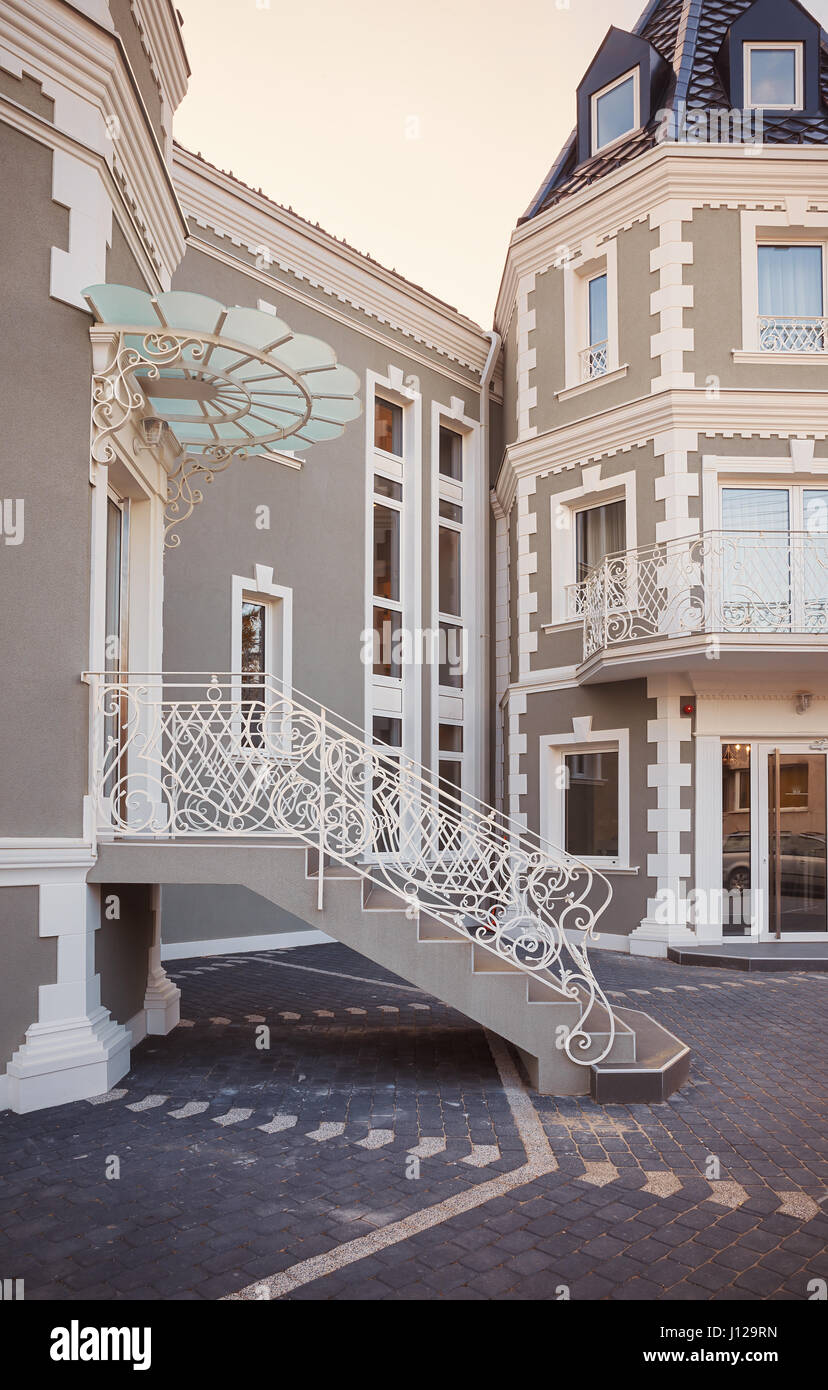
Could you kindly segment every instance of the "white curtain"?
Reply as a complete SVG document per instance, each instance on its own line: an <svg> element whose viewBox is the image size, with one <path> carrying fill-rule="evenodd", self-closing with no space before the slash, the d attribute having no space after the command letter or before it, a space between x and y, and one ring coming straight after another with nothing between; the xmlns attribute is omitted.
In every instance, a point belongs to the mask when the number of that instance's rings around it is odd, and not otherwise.
<svg viewBox="0 0 828 1390"><path fill-rule="evenodd" d="M759 248L759 308L761 316L792 318L819 318L824 313L823 252L820 246L789 246L763 246Z"/></svg>

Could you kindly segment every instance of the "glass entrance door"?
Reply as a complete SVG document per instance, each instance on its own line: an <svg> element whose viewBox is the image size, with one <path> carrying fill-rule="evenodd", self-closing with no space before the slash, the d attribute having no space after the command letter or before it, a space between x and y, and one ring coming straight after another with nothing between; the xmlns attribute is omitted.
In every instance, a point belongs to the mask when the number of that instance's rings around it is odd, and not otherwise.
<svg viewBox="0 0 828 1390"><path fill-rule="evenodd" d="M826 833L828 829L828 811L826 805L826 753L811 751L795 752L775 747L767 752L768 819L767 832L767 928L779 940L784 935L828 932L828 911L826 901Z"/></svg>

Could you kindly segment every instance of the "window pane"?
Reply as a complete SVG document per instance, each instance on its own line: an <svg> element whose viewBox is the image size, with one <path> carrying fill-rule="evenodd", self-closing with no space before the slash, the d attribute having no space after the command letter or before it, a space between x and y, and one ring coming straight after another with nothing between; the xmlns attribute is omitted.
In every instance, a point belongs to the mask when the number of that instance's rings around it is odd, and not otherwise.
<svg viewBox="0 0 828 1390"><path fill-rule="evenodd" d="M247 747L260 748L264 746L264 736L262 722L266 692L262 677L266 669L266 609L263 604L244 601L242 607L241 659L242 665L243 744Z"/></svg>
<svg viewBox="0 0 828 1390"><path fill-rule="evenodd" d="M725 531L779 531L786 532L790 530L790 496L787 489L725 488L722 492L722 524Z"/></svg>
<svg viewBox="0 0 828 1390"><path fill-rule="evenodd" d="M810 534L822 536L828 535L828 490L817 490L809 489L804 491L804 510L805 528Z"/></svg>
<svg viewBox="0 0 828 1390"><path fill-rule="evenodd" d="M460 548L461 538L460 533L441 526L439 532L439 608L441 612L459 615L461 611L460 566Z"/></svg>
<svg viewBox="0 0 828 1390"><path fill-rule="evenodd" d="M758 250L759 276L759 311L761 316L786 317L821 317L824 311L823 250L821 246L760 246Z"/></svg>
<svg viewBox="0 0 828 1390"><path fill-rule="evenodd" d="M576 541L577 579L579 583L587 577L590 571L601 563L605 557L623 551L626 547L626 502L620 501L599 507L580 511L576 514Z"/></svg>
<svg viewBox="0 0 828 1390"><path fill-rule="evenodd" d="M266 630L266 610L263 604L244 602L242 608L242 649L241 654L242 672L260 674L266 671L265 634Z"/></svg>
<svg viewBox="0 0 828 1390"><path fill-rule="evenodd" d="M791 49L754 49L750 55L751 70L750 97L751 104L757 106L780 106L795 107L797 103L797 53Z"/></svg>
<svg viewBox="0 0 828 1390"><path fill-rule="evenodd" d="M397 611L376 607L374 611L374 651L373 674L400 680L401 674L398 634L401 626L401 615Z"/></svg>
<svg viewBox="0 0 828 1390"><path fill-rule="evenodd" d="M461 823L462 810L459 804L462 776L462 766L460 762L440 759L438 766L440 780L439 807L442 818L440 838L440 848L459 852L463 846Z"/></svg>
<svg viewBox="0 0 828 1390"><path fill-rule="evenodd" d="M374 486L374 491L379 495L397 501L402 501L402 485L398 482L375 473Z"/></svg>
<svg viewBox="0 0 828 1390"><path fill-rule="evenodd" d="M444 427L440 427L439 440L439 471L444 476L462 482L463 471L462 464L462 437L456 432Z"/></svg>
<svg viewBox="0 0 828 1390"><path fill-rule="evenodd" d="M455 689L462 689L465 664L465 657L463 637L463 629L452 624L440 623L441 647L441 658L439 668L439 685Z"/></svg>
<svg viewBox="0 0 828 1390"><path fill-rule="evenodd" d="M374 596L400 601L400 513L377 502L374 507Z"/></svg>
<svg viewBox="0 0 828 1390"><path fill-rule="evenodd" d="M376 715L373 719L373 742L393 748L402 748L402 719L385 715Z"/></svg>
<svg viewBox="0 0 828 1390"><path fill-rule="evenodd" d="M608 339L607 286L607 276L603 275L595 278L589 282L589 347L604 342Z"/></svg>
<svg viewBox="0 0 828 1390"><path fill-rule="evenodd" d="M439 728L439 751L462 753L463 749L463 726L440 723Z"/></svg>
<svg viewBox="0 0 828 1390"><path fill-rule="evenodd" d="M602 148L636 127L635 95L635 81L633 75L597 100L597 148Z"/></svg>
<svg viewBox="0 0 828 1390"><path fill-rule="evenodd" d="M375 447L398 456L402 456L402 408L398 405L386 401L380 398L375 398Z"/></svg>
<svg viewBox="0 0 828 1390"><path fill-rule="evenodd" d="M573 855L584 857L604 856L617 858L619 843L618 807L618 752L602 752L566 756L565 760L567 776L566 797L566 850Z"/></svg>
<svg viewBox="0 0 828 1390"><path fill-rule="evenodd" d="M439 503L439 513L440 517L461 524L463 519L463 511L462 507L442 498Z"/></svg>

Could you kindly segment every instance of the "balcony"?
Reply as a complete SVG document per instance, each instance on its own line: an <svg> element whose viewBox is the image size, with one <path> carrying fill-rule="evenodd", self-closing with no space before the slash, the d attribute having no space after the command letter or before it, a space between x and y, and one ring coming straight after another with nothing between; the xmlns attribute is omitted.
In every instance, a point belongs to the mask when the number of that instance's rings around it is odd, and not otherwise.
<svg viewBox="0 0 828 1390"><path fill-rule="evenodd" d="M759 346L761 352L799 354L828 353L828 318L816 317L763 317L759 317Z"/></svg>
<svg viewBox="0 0 828 1390"><path fill-rule="evenodd" d="M583 662L609 657L630 663L652 642L668 641L683 653L701 646L703 659L708 656L711 638L753 649L769 640L800 639L792 645L813 646L815 638L828 638L828 533L760 532L710 532L607 557L583 582L568 588L570 614L584 622Z"/></svg>

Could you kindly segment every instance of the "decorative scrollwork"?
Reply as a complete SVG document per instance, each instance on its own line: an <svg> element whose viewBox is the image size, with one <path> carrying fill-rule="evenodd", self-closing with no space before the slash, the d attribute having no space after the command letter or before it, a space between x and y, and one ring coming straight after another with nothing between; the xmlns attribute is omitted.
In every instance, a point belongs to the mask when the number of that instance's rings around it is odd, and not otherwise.
<svg viewBox="0 0 828 1390"><path fill-rule="evenodd" d="M602 1058L610 1051L614 1035L613 1013L589 965L587 948L612 892L604 876L549 846L484 804L462 797L407 760L366 744L345 722L282 689L273 678L263 676L253 691L244 687L240 677L94 677L94 795L101 833L121 837L235 837L294 836L393 892L410 913L425 912L542 982L555 996L578 1005L578 1018L564 1045L573 1062L600 1061L588 1024L595 1009L601 1010Z"/></svg>
<svg viewBox="0 0 828 1390"><path fill-rule="evenodd" d="M643 639L711 634L818 634L828 631L828 532L814 530L807 532L709 532L609 557L570 593L571 611L584 620L584 660L614 646Z"/></svg>

